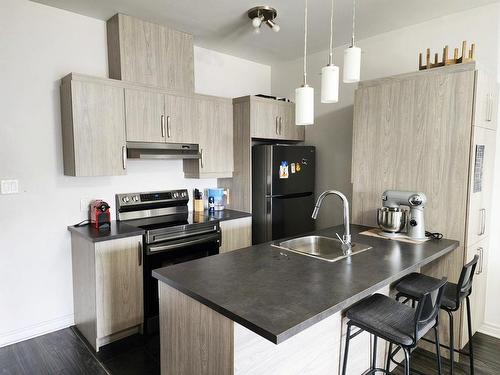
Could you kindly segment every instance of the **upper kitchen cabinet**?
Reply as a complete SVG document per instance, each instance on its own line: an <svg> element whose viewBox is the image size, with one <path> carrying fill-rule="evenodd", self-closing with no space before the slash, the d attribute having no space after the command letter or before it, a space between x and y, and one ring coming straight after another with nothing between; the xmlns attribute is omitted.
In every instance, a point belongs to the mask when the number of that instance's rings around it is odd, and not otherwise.
<svg viewBox="0 0 500 375"><path fill-rule="evenodd" d="M192 35L188 34L122 14L115 14L107 23L108 52L109 72L110 78L133 82L141 83L153 86L188 92L194 92L194 63L193 40Z"/></svg>
<svg viewBox="0 0 500 375"><path fill-rule="evenodd" d="M199 147L200 149L200 160L184 160L184 171L185 177L192 178L223 178L232 177L234 167L233 156L233 109L230 99L213 97L202 95L194 95L194 119L193 123L197 125Z"/></svg>
<svg viewBox="0 0 500 375"><path fill-rule="evenodd" d="M295 125L295 107L294 103L285 102L272 99L253 96L238 98L233 101L236 103L241 103L248 102L251 108L245 116L249 116L250 133L252 138L261 139L281 140L300 141L304 141L304 126L299 126Z"/></svg>
<svg viewBox="0 0 500 375"><path fill-rule="evenodd" d="M156 142L179 143L197 143L197 136L196 125L192 122L193 100L190 94L183 95L166 93L154 90L137 88L125 88L126 133L128 142Z"/></svg>
<svg viewBox="0 0 500 375"><path fill-rule="evenodd" d="M64 174L72 176L97 176L122 175L126 173L126 155L124 93L124 89L119 87L78 76L71 74L63 78L60 88L64 162Z"/></svg>
<svg viewBox="0 0 500 375"><path fill-rule="evenodd" d="M164 107L164 95L156 92L138 89L125 88L125 115L126 137L127 141L138 142L165 142L166 136L165 114Z"/></svg>
<svg viewBox="0 0 500 375"><path fill-rule="evenodd" d="M497 126L498 116L499 87L494 78L485 70L481 69L476 71L475 82L475 100L473 120L473 125L495 130Z"/></svg>
<svg viewBox="0 0 500 375"><path fill-rule="evenodd" d="M184 95L165 94L164 98L165 118L164 122L165 126L165 130L166 142L173 143L198 143L198 125L193 121L194 101L192 96Z"/></svg>

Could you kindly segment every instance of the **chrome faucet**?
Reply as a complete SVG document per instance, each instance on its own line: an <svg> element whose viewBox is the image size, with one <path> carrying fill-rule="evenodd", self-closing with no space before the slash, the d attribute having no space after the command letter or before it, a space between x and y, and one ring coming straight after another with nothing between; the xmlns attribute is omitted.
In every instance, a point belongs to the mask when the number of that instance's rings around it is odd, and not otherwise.
<svg viewBox="0 0 500 375"><path fill-rule="evenodd" d="M350 255L352 252L352 248L350 231L349 216L349 204L347 199L345 195L339 191L333 190L327 190L322 193L318 198L313 211L312 216L313 220L317 218L321 205L325 197L329 195L336 195L342 200L343 206L344 233L341 239L337 233L337 235L342 243L342 248L344 252L344 255Z"/></svg>

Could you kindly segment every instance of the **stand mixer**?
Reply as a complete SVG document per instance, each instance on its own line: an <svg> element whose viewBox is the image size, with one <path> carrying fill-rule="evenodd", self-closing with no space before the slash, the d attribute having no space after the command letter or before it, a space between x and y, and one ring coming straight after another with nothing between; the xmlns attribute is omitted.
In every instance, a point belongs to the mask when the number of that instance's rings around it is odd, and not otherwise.
<svg viewBox="0 0 500 375"><path fill-rule="evenodd" d="M392 190L387 190L382 194L383 207L377 210L377 223L383 232L380 234L392 238L408 238L418 240L422 240L426 239L426 235L424 221L424 209L427 199L424 193L418 192L412 192ZM410 210L401 208L401 206L407 206Z"/></svg>

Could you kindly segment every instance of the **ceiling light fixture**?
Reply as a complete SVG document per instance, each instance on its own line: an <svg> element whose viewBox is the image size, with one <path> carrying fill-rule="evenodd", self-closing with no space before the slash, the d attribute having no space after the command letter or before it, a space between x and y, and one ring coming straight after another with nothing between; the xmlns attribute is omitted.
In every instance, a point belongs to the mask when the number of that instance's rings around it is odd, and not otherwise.
<svg viewBox="0 0 500 375"><path fill-rule="evenodd" d="M355 18L356 4L355 0L353 0L352 21L352 35L351 44L349 48L344 51L344 56L343 79L344 83L352 83L360 81L361 55L361 49L355 46Z"/></svg>
<svg viewBox="0 0 500 375"><path fill-rule="evenodd" d="M333 64L333 23L334 1L332 0L331 3L330 31L329 54L328 65L322 68L321 75L321 103L337 103L339 94L339 67Z"/></svg>
<svg viewBox="0 0 500 375"><path fill-rule="evenodd" d="M303 85L295 90L295 100L296 104L295 109L296 125L312 125L314 122L314 88L308 86L307 83L307 0L305 0L304 23L304 50L303 81Z"/></svg>
<svg viewBox="0 0 500 375"><path fill-rule="evenodd" d="M256 34L260 33L260 28L263 23L267 24L273 31L278 32L280 31L280 25L276 24L275 20L277 16L277 12L274 8L267 6L259 6L252 8L247 12L248 16L252 21L252 25Z"/></svg>

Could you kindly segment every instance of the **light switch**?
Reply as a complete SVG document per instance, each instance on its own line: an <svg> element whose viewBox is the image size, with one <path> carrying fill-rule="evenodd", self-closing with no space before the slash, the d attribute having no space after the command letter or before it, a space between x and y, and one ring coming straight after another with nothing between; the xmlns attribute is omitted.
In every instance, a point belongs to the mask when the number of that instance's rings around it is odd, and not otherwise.
<svg viewBox="0 0 500 375"><path fill-rule="evenodd" d="M1 180L1 194L17 194L19 191L19 184L18 180Z"/></svg>

